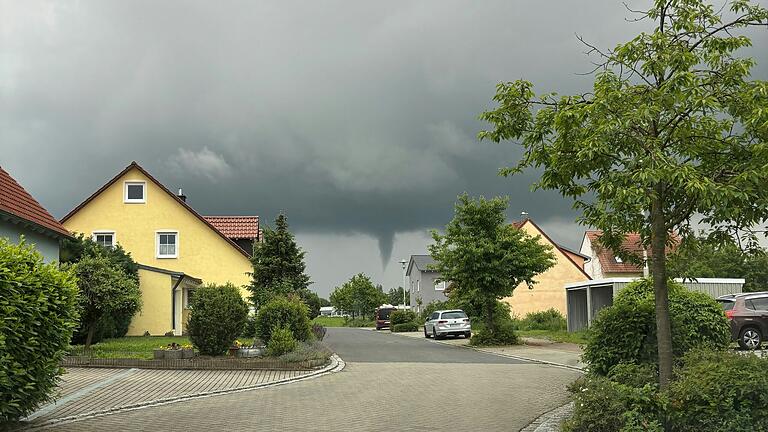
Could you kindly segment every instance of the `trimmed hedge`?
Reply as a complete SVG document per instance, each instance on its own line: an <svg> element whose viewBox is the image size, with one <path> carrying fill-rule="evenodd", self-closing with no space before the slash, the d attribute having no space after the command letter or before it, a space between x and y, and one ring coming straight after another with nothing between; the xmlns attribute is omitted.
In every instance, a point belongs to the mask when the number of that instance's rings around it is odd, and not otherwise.
<svg viewBox="0 0 768 432"><path fill-rule="evenodd" d="M208 285L196 289L190 305L190 312L188 326L189 337L193 345L204 355L220 355L226 352L232 344L242 333L246 323L248 312L248 307L242 297L238 288L231 284L227 284L222 286Z"/></svg>
<svg viewBox="0 0 768 432"><path fill-rule="evenodd" d="M273 329L287 327L292 333L294 338L300 341L308 341L311 337L311 327L308 308L300 298L296 297L287 298L285 297L275 297L260 308L256 318L256 334L262 341L268 345L272 336Z"/></svg>
<svg viewBox="0 0 768 432"><path fill-rule="evenodd" d="M518 329L523 330L539 330L562 331L567 330L567 323L565 317L556 309L552 308L547 310L529 313L525 315L525 317L517 322Z"/></svg>
<svg viewBox="0 0 768 432"><path fill-rule="evenodd" d="M652 282L646 278L630 284L615 297L613 305L602 310L591 326L583 357L589 365L592 372L605 376L612 367L620 363L657 364L657 349L654 294ZM694 347L709 347L722 350L730 345L730 328L721 307L714 299L702 293L688 291L685 287L677 283L669 281L669 299L672 334L673 355L678 358Z"/></svg>
<svg viewBox="0 0 768 432"><path fill-rule="evenodd" d="M391 332L412 332L419 331L420 327L419 323L413 322L408 322L402 323L395 324L391 326Z"/></svg>
<svg viewBox="0 0 768 432"><path fill-rule="evenodd" d="M390 313L390 324L393 326L398 324L402 324L416 321L416 316L415 312L408 310L396 310Z"/></svg>
<svg viewBox="0 0 768 432"><path fill-rule="evenodd" d="M13 421L27 415L40 405L48 401L58 382L61 371L59 364L65 354L78 320L78 292L75 276L69 271L63 271L55 264L45 264L42 257L32 246L12 244L0 237L0 323L0 422Z"/></svg>

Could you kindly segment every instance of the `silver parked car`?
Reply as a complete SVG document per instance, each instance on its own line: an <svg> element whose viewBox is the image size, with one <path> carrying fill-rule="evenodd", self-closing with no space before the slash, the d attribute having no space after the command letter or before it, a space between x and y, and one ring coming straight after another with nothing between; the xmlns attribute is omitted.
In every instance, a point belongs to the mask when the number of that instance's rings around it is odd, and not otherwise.
<svg viewBox="0 0 768 432"><path fill-rule="evenodd" d="M460 310L445 310L443 311L435 311L428 317L424 325L424 335L426 338L433 337L439 340L447 335L453 335L457 336L462 335L467 338L471 337L471 329L470 320L464 311Z"/></svg>

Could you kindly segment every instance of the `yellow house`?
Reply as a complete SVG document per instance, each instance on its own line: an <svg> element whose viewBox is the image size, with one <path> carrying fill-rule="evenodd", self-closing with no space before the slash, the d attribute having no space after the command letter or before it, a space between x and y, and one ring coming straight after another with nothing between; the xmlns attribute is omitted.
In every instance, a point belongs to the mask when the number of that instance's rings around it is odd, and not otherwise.
<svg viewBox="0 0 768 432"><path fill-rule="evenodd" d="M61 222L68 230L89 235L97 242L105 246L120 244L139 265L139 276L143 302L142 310L134 318L129 326L128 335L161 335L170 331L179 336L185 331L187 307L196 287L203 283L223 284L229 282L241 288L249 283L248 273L252 270L250 259L252 244L260 238L258 216L202 216L186 203L186 198L181 192L174 194L134 161L132 163L64 217Z"/></svg>
<svg viewBox="0 0 768 432"><path fill-rule="evenodd" d="M512 296L503 300L511 306L513 313L521 317L528 313L546 310L552 308L559 310L565 317L567 313L565 284L590 280L590 276L584 271L584 263L588 257L557 244L538 226L530 219L526 219L513 225L534 237L539 236L540 243L550 245L555 256L555 263L552 267L535 278L536 283L531 290L523 283L515 289Z"/></svg>

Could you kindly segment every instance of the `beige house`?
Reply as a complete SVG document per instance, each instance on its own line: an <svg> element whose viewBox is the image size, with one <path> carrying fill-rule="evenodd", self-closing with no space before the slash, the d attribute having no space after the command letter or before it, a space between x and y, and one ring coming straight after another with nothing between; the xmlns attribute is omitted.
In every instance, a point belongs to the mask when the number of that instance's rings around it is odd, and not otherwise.
<svg viewBox="0 0 768 432"><path fill-rule="evenodd" d="M555 308L563 314L567 315L566 294L564 286L568 284L590 280L590 276L584 271L584 264L590 257L569 249L556 243L537 225L530 218L513 224L533 237L539 236L541 243L552 246L556 261L552 267L535 278L536 283L531 290L524 284L516 288L512 296L503 300L512 307L512 313L521 317L528 313Z"/></svg>

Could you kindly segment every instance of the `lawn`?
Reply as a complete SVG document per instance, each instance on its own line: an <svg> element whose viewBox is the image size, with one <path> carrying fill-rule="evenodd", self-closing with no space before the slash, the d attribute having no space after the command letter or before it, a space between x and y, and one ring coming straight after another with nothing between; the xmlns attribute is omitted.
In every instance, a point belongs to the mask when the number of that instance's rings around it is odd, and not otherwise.
<svg viewBox="0 0 768 432"><path fill-rule="evenodd" d="M553 331L551 330L517 330L516 333L521 337L537 338L550 340L556 342L560 342L578 344L585 344L587 341L587 331L572 332L568 332L564 330Z"/></svg>
<svg viewBox="0 0 768 432"><path fill-rule="evenodd" d="M325 327L344 327L345 318L341 317L318 316L312 320L312 323L321 325Z"/></svg>
<svg viewBox="0 0 768 432"><path fill-rule="evenodd" d="M91 346L93 352L93 356L99 358L128 358L149 359L153 359L153 349L164 347L172 343L183 345L187 345L191 344L188 337L184 336L127 336L122 338L108 339ZM82 352L84 345L77 345L72 347L74 353ZM247 345L252 344L252 339L246 338L237 339Z"/></svg>

